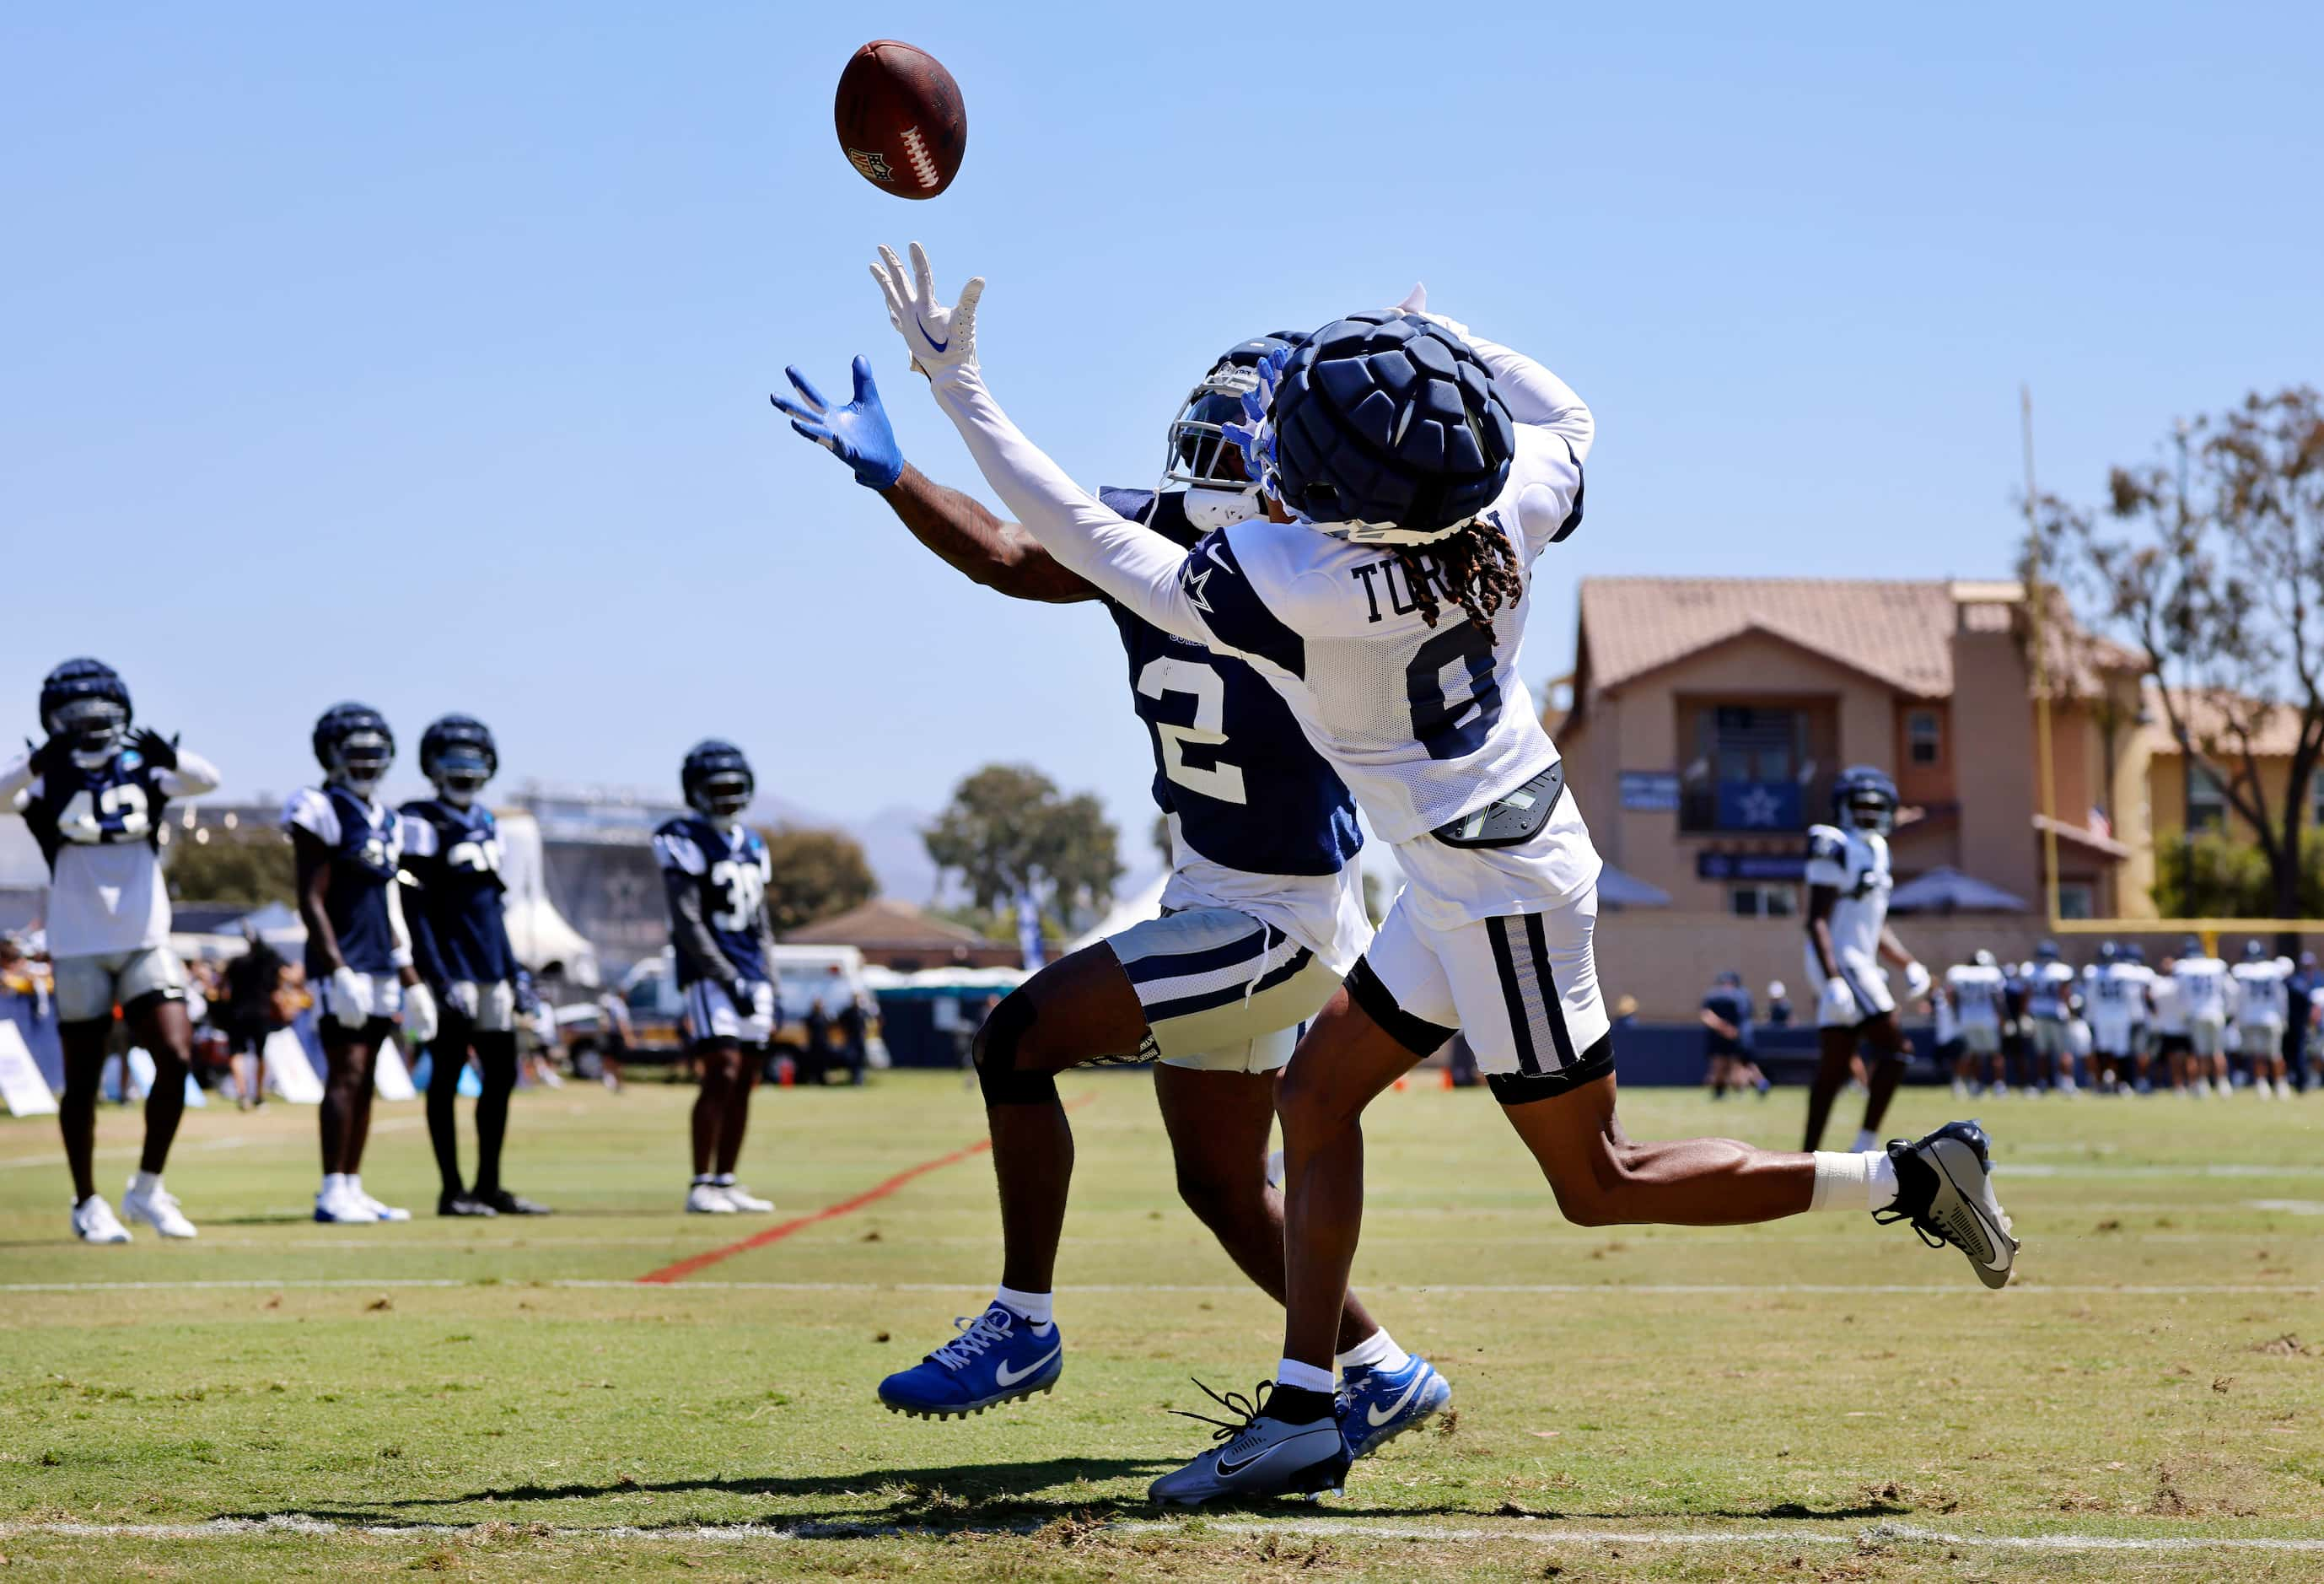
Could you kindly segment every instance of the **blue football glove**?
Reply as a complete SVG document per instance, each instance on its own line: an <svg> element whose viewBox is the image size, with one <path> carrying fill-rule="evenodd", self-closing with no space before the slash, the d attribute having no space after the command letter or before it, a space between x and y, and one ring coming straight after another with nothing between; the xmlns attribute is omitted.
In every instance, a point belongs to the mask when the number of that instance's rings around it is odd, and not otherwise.
<svg viewBox="0 0 2324 1584"><path fill-rule="evenodd" d="M899 480L904 463L875 384L869 360L859 355L853 362L854 400L835 409L830 406L795 366L785 370L800 400L796 403L770 394L770 403L791 419L794 431L832 451L852 468L859 484L876 490L890 488Z"/></svg>

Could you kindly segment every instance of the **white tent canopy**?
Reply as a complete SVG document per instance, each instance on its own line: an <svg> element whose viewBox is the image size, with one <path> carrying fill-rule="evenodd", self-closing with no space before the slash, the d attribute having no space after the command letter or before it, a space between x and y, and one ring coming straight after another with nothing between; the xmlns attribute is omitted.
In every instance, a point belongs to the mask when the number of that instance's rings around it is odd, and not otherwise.
<svg viewBox="0 0 2324 1584"><path fill-rule="evenodd" d="M560 914L547 894L542 836L537 820L529 811L511 811L497 815L503 850L501 874L507 889L504 902L510 941L521 964L537 973L552 961L560 965L570 982L594 987L602 981L595 947Z"/></svg>

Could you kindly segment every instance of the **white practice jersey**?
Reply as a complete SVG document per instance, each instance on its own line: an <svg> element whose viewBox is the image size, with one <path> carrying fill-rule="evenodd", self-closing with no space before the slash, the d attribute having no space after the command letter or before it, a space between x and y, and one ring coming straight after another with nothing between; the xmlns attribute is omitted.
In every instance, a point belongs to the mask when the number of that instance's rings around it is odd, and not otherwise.
<svg viewBox="0 0 2324 1584"><path fill-rule="evenodd" d="M167 944L173 918L153 832L168 801L208 793L218 785L218 773L198 755L180 749L176 767L145 764L134 748L123 748L102 771L67 773L79 779L51 789L23 756L0 770L0 809L21 811L50 865L51 878L46 917L47 943L53 958L109 956Z"/></svg>
<svg viewBox="0 0 2324 1584"><path fill-rule="evenodd" d="M2281 1030L2287 1023L2289 1012L2288 979L2292 966L2281 959L2256 962L2237 962L2231 970L2235 987L2236 1021L2242 1026L2265 1026Z"/></svg>
<svg viewBox="0 0 2324 1584"><path fill-rule="evenodd" d="M1805 879L1810 887L1828 887L1838 894L1828 922L1834 949L1844 955L1875 962L1893 887L1887 843L1879 832L1821 825L1809 829Z"/></svg>
<svg viewBox="0 0 2324 1584"><path fill-rule="evenodd" d="M2119 961L2109 964L2094 964L2083 971L2083 991L2087 1016L2098 1048L2112 1055L2126 1052L2132 1031L2147 1020L2147 996L2152 972L2140 965Z"/></svg>
<svg viewBox="0 0 2324 1584"><path fill-rule="evenodd" d="M2166 974L2156 973L2149 987L2149 994L2153 1014L2153 1028L2158 1034L2184 1036L2187 1033L2186 1017L2180 983L2174 972Z"/></svg>
<svg viewBox="0 0 2324 1584"><path fill-rule="evenodd" d="M1960 1037L1961 1021L1950 995L1938 994L1931 997L1935 1043L1941 1048Z"/></svg>
<svg viewBox="0 0 2324 1584"><path fill-rule="evenodd" d="M2074 969L2064 962L2053 961L2032 963L2026 979L2028 1016L2047 1021L2062 1021L2070 1015L2070 1002L2077 977Z"/></svg>
<svg viewBox="0 0 2324 1584"><path fill-rule="evenodd" d="M1985 1030L1997 1030L2002 1020L2004 1002L2004 978L2000 968L1970 964L1952 967L1944 977L1962 1025Z"/></svg>
<svg viewBox="0 0 2324 1584"><path fill-rule="evenodd" d="M2226 964L2215 958L2180 959L2172 973L2179 993L2179 1012L2183 1026L2198 1023L2224 1024L2230 1015L2231 982Z"/></svg>
<svg viewBox="0 0 2324 1584"><path fill-rule="evenodd" d="M1457 848L1429 839L1430 831L1481 810L1558 763L1521 673L1519 656L1536 558L1577 525L1593 420L1577 396L1542 366L1501 346L1471 338L1517 423L1517 452L1503 492L1482 515L1507 534L1526 572L1524 594L1480 630L1448 599L1429 625L1394 554L1336 537L1313 524L1245 521L1210 533L1189 551L1118 514L1077 486L1013 427L973 367L939 370L931 386L997 494L1059 561L1151 625L1246 660L1283 698L1314 749L1337 771L1379 836L1396 846L1418 918L1435 928L1548 909L1594 884L1600 864L1571 791L1561 798L1543 835L1517 848Z"/></svg>

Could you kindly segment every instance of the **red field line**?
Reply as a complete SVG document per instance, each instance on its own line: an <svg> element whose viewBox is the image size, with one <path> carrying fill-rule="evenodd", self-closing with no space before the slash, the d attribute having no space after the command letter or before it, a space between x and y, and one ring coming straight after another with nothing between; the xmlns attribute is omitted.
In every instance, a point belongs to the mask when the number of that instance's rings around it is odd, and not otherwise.
<svg viewBox="0 0 2324 1584"><path fill-rule="evenodd" d="M851 1213L890 1196L918 1178L991 1150L990 1137L941 1156L915 1165L853 1197L815 1211L772 1225L741 1241L697 1254L637 1278L640 1284L671 1284L723 1260L780 1241L808 1227ZM1077 1109L1095 1097L1084 1095L1065 1106L1068 1111Z"/></svg>

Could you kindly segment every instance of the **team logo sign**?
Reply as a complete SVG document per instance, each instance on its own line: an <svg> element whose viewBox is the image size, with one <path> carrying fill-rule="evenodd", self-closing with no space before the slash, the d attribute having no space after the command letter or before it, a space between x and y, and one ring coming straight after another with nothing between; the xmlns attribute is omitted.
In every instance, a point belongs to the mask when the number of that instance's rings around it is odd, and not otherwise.
<svg viewBox="0 0 2324 1584"><path fill-rule="evenodd" d="M847 156L859 171L869 180L883 183L892 183L895 173L882 153L876 151L862 151L851 148L846 150Z"/></svg>

